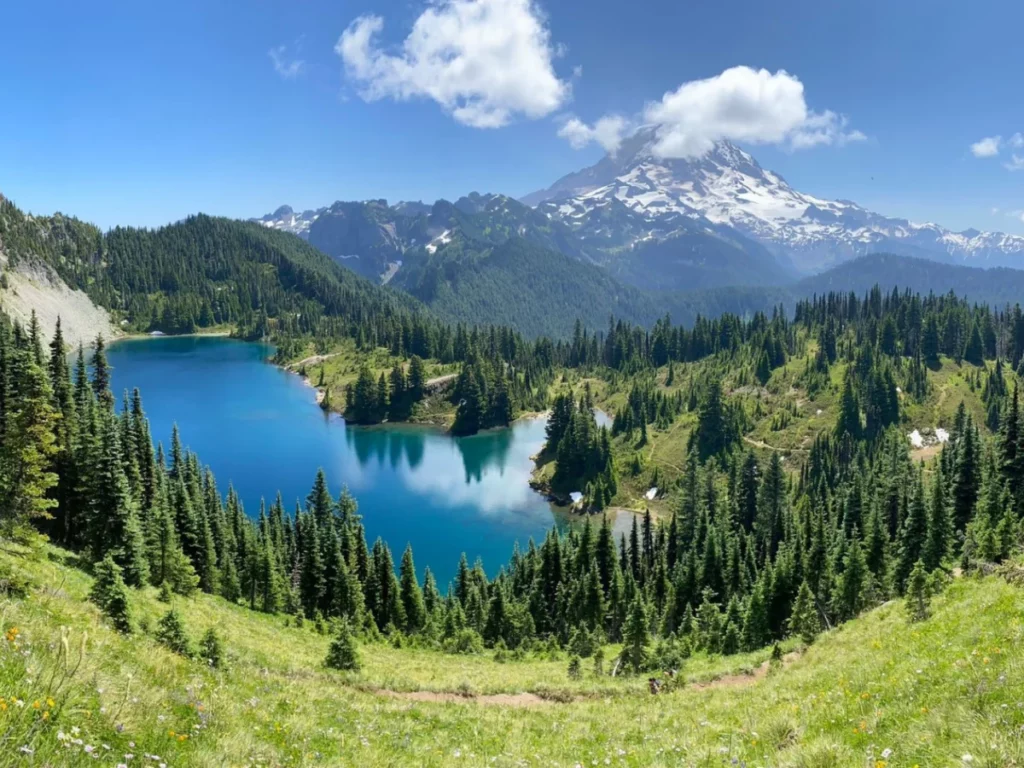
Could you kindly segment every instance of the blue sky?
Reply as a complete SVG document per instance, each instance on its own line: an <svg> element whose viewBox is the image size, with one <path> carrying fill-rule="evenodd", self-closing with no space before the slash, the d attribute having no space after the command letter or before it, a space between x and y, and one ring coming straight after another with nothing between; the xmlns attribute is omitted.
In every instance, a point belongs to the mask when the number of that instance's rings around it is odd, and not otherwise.
<svg viewBox="0 0 1024 768"><path fill-rule="evenodd" d="M852 200L885 214L935 221L960 230L972 226L1024 234L1024 170L1010 170L1024 150L1013 137L1024 130L1023 67L1024 4L1012 2L933 2L784 3L587 0L488 0L292 2L42 2L4 8L5 42L0 51L0 191L33 213L60 210L106 226L158 225L197 211L240 217L259 215L287 202L297 208L316 207L338 199L452 199L472 190L525 194L598 159L604 151L594 142L576 150L559 133L571 117L588 126L610 114L632 124L650 117L649 107L691 81L713 78L735 66L761 69L780 93L760 92L753 119L758 130L739 141L801 191ZM436 15L431 39L465 44L471 52L460 72L423 66L401 45L425 13ZM487 51L487 27L455 29L448 22L479 1L494 4L500 45ZM815 147L794 150L795 138L826 111L829 136ZM693 100L668 104L664 112L694 131ZM794 123L793 82L802 85L803 123ZM728 131L713 114L698 131ZM347 57L334 50L348 29ZM985 137L1002 137L977 151L970 148Z"/></svg>

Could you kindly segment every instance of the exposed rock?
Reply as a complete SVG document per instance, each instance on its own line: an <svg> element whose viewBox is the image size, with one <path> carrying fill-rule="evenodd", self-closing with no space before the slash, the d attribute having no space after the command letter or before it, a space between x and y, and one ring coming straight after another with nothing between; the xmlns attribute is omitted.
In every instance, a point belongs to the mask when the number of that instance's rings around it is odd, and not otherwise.
<svg viewBox="0 0 1024 768"><path fill-rule="evenodd" d="M51 338L58 316L61 320L63 334L69 345L76 346L81 342L87 344L93 341L98 334L111 338L121 335L109 312L95 305L84 292L72 289L48 266L39 261L22 259L15 267L9 267L7 256L0 252L0 270L4 277L0 290L0 307L13 319L27 325L34 309L38 318L43 337L47 342Z"/></svg>

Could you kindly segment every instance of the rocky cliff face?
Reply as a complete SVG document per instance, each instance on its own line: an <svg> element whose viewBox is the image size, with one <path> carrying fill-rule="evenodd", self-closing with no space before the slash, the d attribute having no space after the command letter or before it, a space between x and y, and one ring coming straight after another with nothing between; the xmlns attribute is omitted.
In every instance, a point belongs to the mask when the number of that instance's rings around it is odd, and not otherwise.
<svg viewBox="0 0 1024 768"><path fill-rule="evenodd" d="M0 309L11 318L27 326L34 310L38 319L43 338L49 342L59 316L64 337L69 345L90 344L100 334L109 339L118 336L120 332L108 311L95 305L84 292L70 288L52 269L41 262L21 260L14 267L0 250Z"/></svg>

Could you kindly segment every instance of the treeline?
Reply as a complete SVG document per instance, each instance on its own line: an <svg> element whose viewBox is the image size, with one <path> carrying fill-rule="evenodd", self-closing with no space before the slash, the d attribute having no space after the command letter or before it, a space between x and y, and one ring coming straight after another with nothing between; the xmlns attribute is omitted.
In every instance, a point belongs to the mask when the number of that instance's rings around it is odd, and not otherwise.
<svg viewBox="0 0 1024 768"><path fill-rule="evenodd" d="M362 367L355 383L346 386L345 397L345 419L356 424L375 424L388 420L397 421L407 419L415 406L424 396L426 389L426 378L423 360L417 355L412 355L407 369L400 363L394 366L387 376L382 372L376 380L367 365ZM326 409L331 407L329 389L321 405Z"/></svg>
<svg viewBox="0 0 1024 768"><path fill-rule="evenodd" d="M222 498L212 473L173 436L169 454L153 446L138 392L116 408L101 340L89 370L80 350L73 374L66 361L59 329L46 355L35 323L27 330L3 322L0 326L0 526L5 536L30 537L33 527L96 563L111 558L130 586L159 585L186 595L197 588L266 612L298 613L309 619L340 617L369 637L382 633L463 653L489 647L517 649L551 642L588 656L606 639L625 642L621 664L632 669L674 664L696 649L725 653L756 648L793 633L806 637L906 590L913 571L936 574L1006 557L1021 540L1024 508L1024 429L1016 391L1005 401L998 437L987 441L963 409L929 479L911 460L903 433L891 426L872 441L847 434L819 436L797 476L788 475L777 452L763 465L750 452L690 453L667 522L658 524L648 515L616 543L606 518L518 550L493 580L463 559L454 582L443 596L428 569L420 581L409 548L398 566L384 541L368 545L354 499L346 492L333 498L320 472L308 497L290 515L280 498L250 520L232 489ZM551 442L567 464L579 461L598 483L609 482L605 430L595 430L586 397L581 403L560 400Z"/></svg>
<svg viewBox="0 0 1024 768"><path fill-rule="evenodd" d="M919 356L929 365L937 364L939 354L978 364L984 359L1002 358L1016 368L1024 354L1024 317L1019 306L993 309L985 305L974 305L950 292L945 295L921 294L895 289L886 295L877 285L860 298L854 293L828 293L797 303L793 322L808 328L824 327L833 337L848 327L857 328L856 343L877 345L884 354L913 358Z"/></svg>

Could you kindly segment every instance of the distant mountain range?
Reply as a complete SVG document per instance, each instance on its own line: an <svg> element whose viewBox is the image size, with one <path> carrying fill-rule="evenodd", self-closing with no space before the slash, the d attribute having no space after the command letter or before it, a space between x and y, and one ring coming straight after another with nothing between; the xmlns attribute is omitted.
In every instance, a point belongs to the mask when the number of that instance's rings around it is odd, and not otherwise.
<svg viewBox="0 0 1024 768"><path fill-rule="evenodd" d="M1024 237L976 230L954 232L933 223L919 224L874 213L846 200L826 200L794 190L779 174L763 169L751 155L729 142L719 142L712 151L697 160L667 160L654 154L654 129L646 128L629 138L618 152L519 201L500 195L474 193L453 203L338 202L328 207L297 213L286 205L256 220L266 227L295 233L364 276L389 281L419 255L434 255L460 236L490 247L515 237L604 268L621 281L643 288L694 290L733 285L785 284L869 253L882 252L982 267L1019 267L1024 265Z"/></svg>
<svg viewBox="0 0 1024 768"><path fill-rule="evenodd" d="M696 160L666 160L653 153L655 129L642 129L627 141L614 156L607 156L589 168L567 175L548 188L525 197L523 201L547 213L554 220L575 223L575 229L585 231L592 219L621 204L638 216L655 236L695 222L708 227L728 227L763 245L781 261L791 263L799 273L812 274L866 253L885 252L981 266L1024 266L1024 237L971 230L956 233L933 223L919 224L871 212L847 200L826 200L794 190L779 174L763 169L751 155L727 141L718 143L710 153Z"/></svg>

